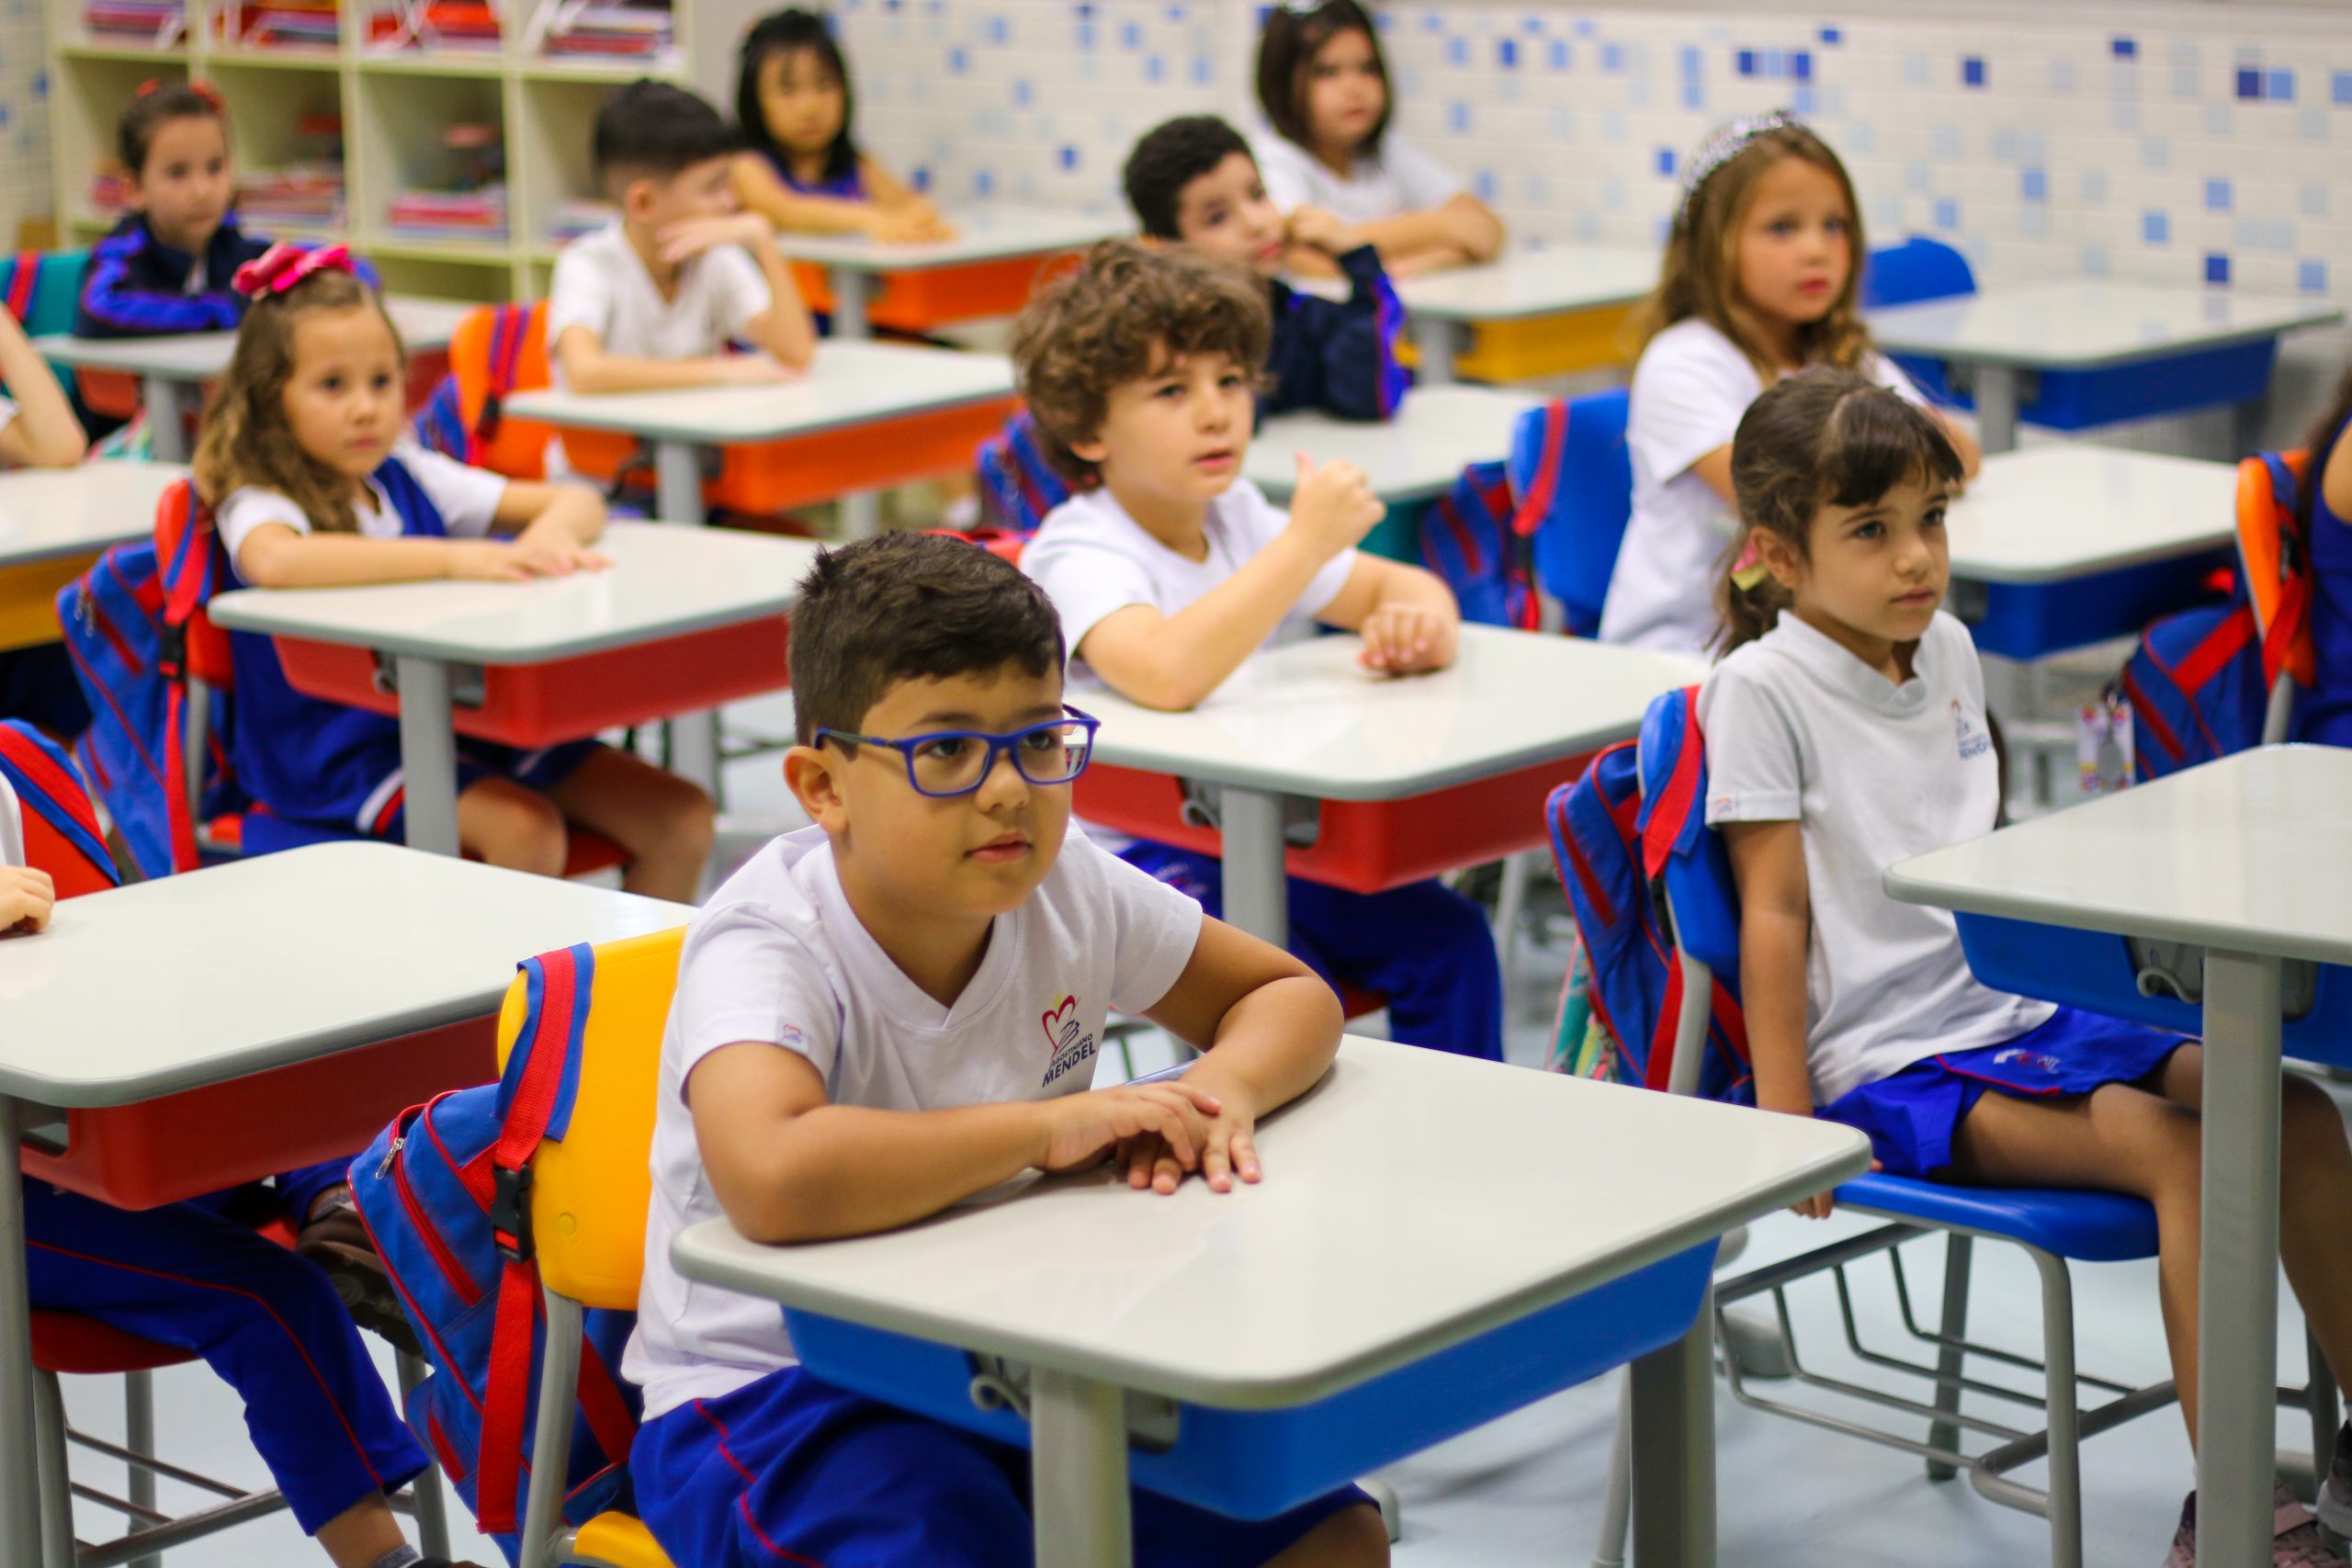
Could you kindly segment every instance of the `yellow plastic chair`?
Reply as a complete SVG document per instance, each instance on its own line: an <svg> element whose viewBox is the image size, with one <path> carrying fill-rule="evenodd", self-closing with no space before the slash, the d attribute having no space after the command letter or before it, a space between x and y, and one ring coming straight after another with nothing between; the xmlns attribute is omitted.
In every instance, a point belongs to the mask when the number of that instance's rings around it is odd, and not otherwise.
<svg viewBox="0 0 2352 1568"><path fill-rule="evenodd" d="M543 1142L533 1159L530 1195L532 1232L545 1303L545 1337L533 1452L561 1455L571 1449L586 1308L637 1308L650 1191L650 1160L662 1043L684 936L683 928L595 946L593 988L582 1042L577 1096L565 1136ZM632 1515L610 1509L571 1531L560 1517L565 1467L554 1463L533 1466L521 1532L521 1568L578 1562L609 1568L674 1568L650 1531ZM527 1011L525 981L518 976L503 1003L496 1050L502 1072Z"/></svg>

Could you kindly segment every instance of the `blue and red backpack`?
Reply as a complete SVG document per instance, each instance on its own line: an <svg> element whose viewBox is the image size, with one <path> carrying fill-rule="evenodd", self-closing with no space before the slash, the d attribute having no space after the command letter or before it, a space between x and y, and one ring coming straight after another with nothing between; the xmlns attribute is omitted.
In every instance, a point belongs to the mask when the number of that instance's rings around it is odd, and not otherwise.
<svg viewBox="0 0 2352 1568"><path fill-rule="evenodd" d="M1626 741L1601 751L1579 779L1551 793L1545 815L1561 881L1570 898L1590 973L1589 1003L1615 1043L1616 1055L1600 1076L1664 1090L1670 1085L1685 980L1660 880L1669 855L1703 847L1705 771L1692 692L1660 698L1639 742ZM1695 1091L1702 1098L1752 1104L1754 1095L1747 1041L1735 983L1719 975L1715 980L1707 1051ZM1644 773L1662 782L1653 797L1645 797ZM1636 748L1642 744L1656 752L1645 761Z"/></svg>
<svg viewBox="0 0 2352 1568"><path fill-rule="evenodd" d="M2264 743L2272 694L2283 676L2306 688L2315 679L2309 637L2310 579L2299 497L2306 453L2260 453L2240 464L2237 527L2240 564L2226 602L2178 612L2150 624L2121 675L2120 689L2132 706L2136 773L2143 783Z"/></svg>
<svg viewBox="0 0 2352 1568"><path fill-rule="evenodd" d="M1023 535L1035 532L1050 511L1070 497L1070 486L1047 464L1038 445L1035 420L1024 411L1011 417L1001 433L982 444L977 454L978 472L989 514L1005 531Z"/></svg>
<svg viewBox="0 0 2352 1568"><path fill-rule="evenodd" d="M1518 513L1503 462L1491 462L1468 466L1449 493L1425 509L1419 522L1419 547L1424 565L1452 589L1464 621L1532 630L1541 626L1541 607L1535 590L1526 537L1514 530Z"/></svg>
<svg viewBox="0 0 2352 1568"><path fill-rule="evenodd" d="M191 674L208 682L207 742L200 807L205 820L233 814L244 805L228 765L226 746L231 658L226 636L202 614L226 570L209 514L186 479L170 486L159 500L153 538L111 547L87 571L61 589L56 606L63 640L94 716L76 746L79 759L141 875L153 879L199 864L197 825L184 782Z"/></svg>
<svg viewBox="0 0 2352 1568"><path fill-rule="evenodd" d="M0 721L0 782L8 787L0 795L13 795L17 809L11 814L0 798L0 864L21 863L49 872L61 899L119 886L119 878L89 795L67 753L32 726L20 720Z"/></svg>
<svg viewBox="0 0 2352 1568"><path fill-rule="evenodd" d="M353 1197L434 1370L408 1396L406 1416L487 1533L514 1560L531 1464L544 1309L528 1224L529 1162L542 1141L564 1136L577 1095L582 1043L594 977L594 950L584 943L523 963L527 1009L499 1084L451 1091L401 1113L352 1165ZM561 1512L567 1523L581 1524L609 1508L627 1507L628 1457L642 1409L637 1391L614 1375L636 1318L632 1313L594 1310L585 1313L577 1414Z"/></svg>

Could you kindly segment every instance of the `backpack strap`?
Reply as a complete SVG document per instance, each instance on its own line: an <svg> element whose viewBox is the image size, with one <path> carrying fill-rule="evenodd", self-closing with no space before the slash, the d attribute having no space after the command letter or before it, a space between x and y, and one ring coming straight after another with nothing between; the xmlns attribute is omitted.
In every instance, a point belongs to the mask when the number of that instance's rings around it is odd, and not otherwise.
<svg viewBox="0 0 2352 1568"><path fill-rule="evenodd" d="M42 260L40 252L24 252L14 256L6 298L6 308L19 323L28 323L38 287Z"/></svg>
<svg viewBox="0 0 2352 1568"><path fill-rule="evenodd" d="M175 527L159 523L159 564L165 590L164 618L159 638L158 671L166 686L165 757L158 761L171 784L164 793L174 871L196 870L198 861L193 810L185 784L185 731L188 671L188 626L209 598L212 584L212 518L198 498L194 483L183 480L176 493L167 491L162 504L168 509L176 502L182 510Z"/></svg>
<svg viewBox="0 0 2352 1568"><path fill-rule="evenodd" d="M1510 532L1521 540L1531 538L1551 509L1557 491L1563 464L1569 410L1565 400L1555 399L1541 410L1542 434L1535 470L1510 522Z"/></svg>
<svg viewBox="0 0 2352 1568"><path fill-rule="evenodd" d="M2287 669L2308 625L2312 591L2311 571L2302 533L2299 482L2293 468L2278 452L2266 451L2258 454L2270 481L2274 513L2279 535L2279 593L2270 623L2264 632L2261 656L2266 687L2275 684L2281 671Z"/></svg>
<svg viewBox="0 0 2352 1568"><path fill-rule="evenodd" d="M492 1190L489 1217L503 1263L486 1381L476 1491L480 1526L488 1534L510 1533L517 1528L514 1513L541 1297L529 1221L530 1160L543 1141L566 1130L578 1089L580 1059L594 978L594 949L583 943L530 959L520 966L526 977L526 1011L500 1087L501 1133L491 1151ZM583 1355L576 1393L600 1446L612 1463L626 1463L635 1427L619 1390L599 1359ZM543 1462L563 1464L564 1456L540 1456Z"/></svg>
<svg viewBox="0 0 2352 1568"><path fill-rule="evenodd" d="M514 389L527 327L528 309L509 304L498 307L493 315L486 390L481 414L477 422L476 435L484 442L494 439L503 420L503 398Z"/></svg>
<svg viewBox="0 0 2352 1568"><path fill-rule="evenodd" d="M21 807L37 816L87 863L89 873L109 885L119 883L119 876L88 793L62 750L24 720L0 721L0 777L8 781ZM59 875L66 868L43 866L58 876L61 892L83 884L85 877Z"/></svg>
<svg viewBox="0 0 2352 1568"><path fill-rule="evenodd" d="M1650 806L1641 830L1644 872L1648 880L1659 877L1675 849L1689 847L1683 842L1697 818L1698 783L1703 763L1702 744L1696 719L1697 686L1682 688L1680 694L1681 714L1673 764L1654 805Z"/></svg>

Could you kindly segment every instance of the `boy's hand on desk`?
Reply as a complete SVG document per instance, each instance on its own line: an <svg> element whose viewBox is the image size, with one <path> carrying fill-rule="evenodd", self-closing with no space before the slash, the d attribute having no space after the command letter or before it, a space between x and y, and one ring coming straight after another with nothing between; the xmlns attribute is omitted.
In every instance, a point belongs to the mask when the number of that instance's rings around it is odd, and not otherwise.
<svg viewBox="0 0 2352 1568"><path fill-rule="evenodd" d="M38 932L47 926L55 904L54 882L49 874L37 868L0 865L0 935Z"/></svg>
<svg viewBox="0 0 2352 1568"><path fill-rule="evenodd" d="M1453 660L1458 640L1459 620L1437 609L1409 604L1390 604L1374 609L1358 628L1364 646L1358 661L1366 669L1393 675L1418 673L1447 668Z"/></svg>
<svg viewBox="0 0 2352 1568"><path fill-rule="evenodd" d="M1296 454L1298 474L1290 506L1290 526L1312 543L1320 558L1329 558L1358 545L1385 516L1385 506L1372 490L1363 470L1341 460L1317 465L1303 450Z"/></svg>
<svg viewBox="0 0 2352 1568"><path fill-rule="evenodd" d="M1046 1122L1046 1145L1037 1165L1051 1174L1086 1168L1141 1139L1162 1141L1180 1171L1196 1168L1212 1121L1223 1109L1217 1098L1180 1079L1091 1091L1040 1102Z"/></svg>
<svg viewBox="0 0 2352 1568"><path fill-rule="evenodd" d="M675 265L723 243L752 248L773 243L773 230L767 219L754 213L736 214L682 220L664 228L659 236L662 261Z"/></svg>

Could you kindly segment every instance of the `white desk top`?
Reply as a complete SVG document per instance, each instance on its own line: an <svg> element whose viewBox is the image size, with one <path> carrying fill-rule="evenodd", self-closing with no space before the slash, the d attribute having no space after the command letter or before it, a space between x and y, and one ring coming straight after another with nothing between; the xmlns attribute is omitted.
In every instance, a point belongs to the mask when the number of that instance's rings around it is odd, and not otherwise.
<svg viewBox="0 0 2352 1568"><path fill-rule="evenodd" d="M2295 746L2245 751L1899 864L1884 874L1889 896L1903 900L2052 925L2337 964L2352 960L2352 749Z"/></svg>
<svg viewBox="0 0 2352 1568"><path fill-rule="evenodd" d="M1193 1181L1170 1197L1133 1192L1107 1171L1013 1183L924 1223L884 1235L788 1248L752 1246L720 1219L686 1230L672 1254L685 1275L873 1325L1098 1378L1124 1387L1227 1408L1285 1405L1325 1396L1655 1262L1866 1168L1865 1141L1845 1127L1351 1037L1325 1081L1261 1127L1264 1182L1221 1196ZM1608 1202L1563 1202L1562 1194L1606 1192Z"/></svg>
<svg viewBox="0 0 2352 1568"><path fill-rule="evenodd" d="M2170 288L2096 279L2075 279L2000 287L1974 295L1872 310L1866 319L1879 347L1889 352L1922 355L1952 361L2063 369L2095 368L2271 337L2287 331L2341 321L2342 310L2325 300L2266 298L2230 291Z"/></svg>
<svg viewBox="0 0 2352 1568"><path fill-rule="evenodd" d="M570 943L606 941L684 925L693 910L682 906L373 842L302 848L62 901L48 932L0 940L0 1090L53 1106L122 1105L492 1012L522 958Z"/></svg>
<svg viewBox="0 0 2352 1568"><path fill-rule="evenodd" d="M778 231L778 248L790 259L868 274L929 271L1027 256L1042 257L1063 252L1081 250L1099 241L1132 236L1136 227L1126 216L1094 216L1064 210L989 206L943 213L958 232L951 241L910 244L885 244L864 236L804 234Z"/></svg>
<svg viewBox="0 0 2352 1568"><path fill-rule="evenodd" d="M1647 296L1658 282L1658 254L1654 250L1626 250L1572 245L1511 249L1492 264L1424 275L1397 283L1396 292L1409 318L1473 322L1512 321L1633 303Z"/></svg>
<svg viewBox="0 0 2352 1568"><path fill-rule="evenodd" d="M800 583L820 547L816 542L735 531L616 520L598 546L615 561L609 570L516 584L447 581L332 589L235 591L212 600L209 614L226 627L484 665L533 664L784 614L797 599Z"/></svg>
<svg viewBox="0 0 2352 1568"><path fill-rule="evenodd" d="M1315 637L1255 656L1196 710L1170 714L1140 707L1101 689L1070 691L1071 703L1102 720L1095 758L1109 764L1320 799L1382 800L1410 795L1577 754L1633 736L1651 698L1704 675L1699 660L1580 640L1467 625L1455 665L1433 674L1398 679L1374 675L1356 665L1361 640L1346 636Z"/></svg>
<svg viewBox="0 0 2352 1568"><path fill-rule="evenodd" d="M2061 581L2222 547L2234 537L2236 468L2232 464L2064 442L1993 455L1948 515L1952 576L1974 581L2023 583Z"/></svg>
<svg viewBox="0 0 2352 1568"><path fill-rule="evenodd" d="M0 474L0 567L84 554L151 536L161 493L188 470L180 465L106 459L68 469L22 469Z"/></svg>
<svg viewBox="0 0 2352 1568"><path fill-rule="evenodd" d="M1014 387L1010 361L1005 356L892 344L829 340L821 344L808 375L775 386L593 395L543 389L515 394L503 406L514 416L582 429L615 431L653 440L682 440L718 446L770 441L850 427L1011 396Z"/></svg>
<svg viewBox="0 0 2352 1568"><path fill-rule="evenodd" d="M1295 411L1272 417L1254 434L1243 472L1278 503L1286 502L1296 482L1295 453L1303 449L1318 461L1346 460L1363 468L1380 500L1393 506L1447 494L1467 465L1506 458L1518 416L1542 404L1538 398L1477 386L1438 386L1408 391L1395 419L1385 423L1342 421L1317 411Z"/></svg>
<svg viewBox="0 0 2352 1568"><path fill-rule="evenodd" d="M209 380L225 372L236 338L232 331L144 337L87 338L66 334L43 335L33 342L44 357L75 367L107 370L186 381ZM480 306L467 302L391 296L387 308L409 353L428 352L447 347L458 321Z"/></svg>

